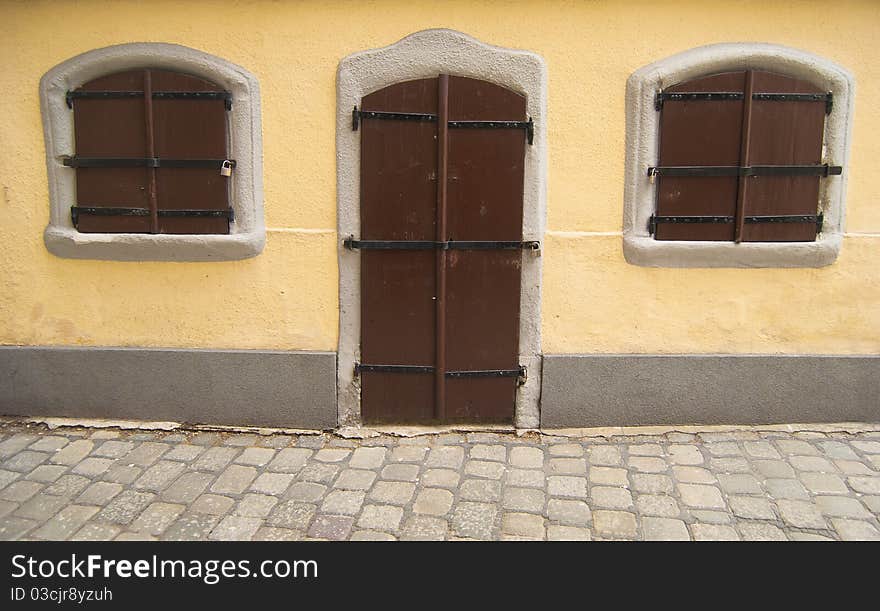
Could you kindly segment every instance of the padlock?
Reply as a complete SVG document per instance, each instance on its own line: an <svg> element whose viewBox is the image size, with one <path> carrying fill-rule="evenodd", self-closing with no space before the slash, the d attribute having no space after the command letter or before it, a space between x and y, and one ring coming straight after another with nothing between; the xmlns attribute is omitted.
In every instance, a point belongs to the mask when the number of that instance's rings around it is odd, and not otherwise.
<svg viewBox="0 0 880 611"><path fill-rule="evenodd" d="M231 176L232 172L232 164L230 160L224 160L221 165L220 171L220 175L227 177Z"/></svg>

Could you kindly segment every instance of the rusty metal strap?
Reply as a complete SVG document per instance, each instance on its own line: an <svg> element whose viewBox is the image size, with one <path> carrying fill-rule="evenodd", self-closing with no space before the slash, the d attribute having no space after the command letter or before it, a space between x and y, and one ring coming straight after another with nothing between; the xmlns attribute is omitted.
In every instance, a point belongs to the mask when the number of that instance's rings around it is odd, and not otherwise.
<svg viewBox="0 0 880 611"><path fill-rule="evenodd" d="M392 365L355 363L355 375L362 373L411 373L422 374L433 373L436 369L432 366L408 365ZM527 372L525 366L520 366L516 369L467 370L446 371L444 376L452 378L461 378L512 377L525 380Z"/></svg>
<svg viewBox="0 0 880 611"><path fill-rule="evenodd" d="M355 106L352 112L352 130L357 131L361 119L372 119L402 121L435 122L439 119L436 114L418 113L387 112L373 111L364 111L360 110Z"/></svg>
<svg viewBox="0 0 880 611"><path fill-rule="evenodd" d="M227 91L216 92L212 91L207 92L201 91L152 91L152 98L157 99L209 100L223 100L227 110L231 110L232 102L232 94ZM69 108L72 108L74 99L116 99L141 98L145 95L145 91L97 91L75 90L66 92L66 102Z"/></svg>
<svg viewBox="0 0 880 611"><path fill-rule="evenodd" d="M742 101L745 95L741 92L658 92L655 97L655 109L660 111L665 101ZM752 99L762 101L799 102L824 102L826 106L826 114L830 113L833 107L833 95L830 91L822 94L810 93L752 93Z"/></svg>
<svg viewBox="0 0 880 611"><path fill-rule="evenodd" d="M534 125L533 121L530 117L528 121L449 121L448 125L450 129L521 129L525 130L528 144L532 146L534 138Z"/></svg>
<svg viewBox="0 0 880 611"><path fill-rule="evenodd" d="M355 363L355 374L358 375L363 372L388 373L434 373L434 366L396 365L387 365L369 364Z"/></svg>
<svg viewBox="0 0 880 611"><path fill-rule="evenodd" d="M649 179L658 176L683 177L762 176L818 176L823 177L842 174L842 166L823 165L766 165L744 166L663 166L649 167L647 173Z"/></svg>
<svg viewBox="0 0 880 611"><path fill-rule="evenodd" d="M343 242L344 247L350 249L395 250L496 250L512 250L521 249L538 250L541 242L535 241L465 241L389 240L356 240L352 237L348 237Z"/></svg>
<svg viewBox="0 0 880 611"><path fill-rule="evenodd" d="M366 111L360 110L355 106L352 112L352 130L357 131L361 120L366 119L401 121L432 122L438 122L438 115L426 113L413 113L374 111ZM528 121L509 121L505 120L489 121L466 121L460 120L448 121L447 125L451 129L523 129L526 133L528 144L533 144L534 136L534 123L530 117Z"/></svg>
<svg viewBox="0 0 880 611"><path fill-rule="evenodd" d="M655 215L649 218L649 230L651 234L655 233L657 224L731 224L735 220L733 216L714 216L710 215L702 216L667 216ZM821 231L824 220L824 214L816 215L760 215L744 216L745 224L784 223L808 223L817 225L817 231Z"/></svg>
<svg viewBox="0 0 880 611"><path fill-rule="evenodd" d="M521 366L516 369L482 370L473 370L451 371L447 371L445 375L452 378L489 377L514 377L519 378L525 376L525 367Z"/></svg>
<svg viewBox="0 0 880 611"><path fill-rule="evenodd" d="M146 208L122 207L71 206L71 217L74 225L76 226L81 215L100 216L139 216L146 217L150 216L150 210ZM172 210L168 209L156 211L159 217L192 217L227 218L234 222L234 211L231 207L223 210L219 209L212 210L180 209Z"/></svg>
<svg viewBox="0 0 880 611"><path fill-rule="evenodd" d="M659 111L662 109L664 102L669 101L715 101L742 100L744 96L742 92L658 92L655 97L655 109Z"/></svg>
<svg viewBox="0 0 880 611"><path fill-rule="evenodd" d="M237 165L234 159L174 159L150 157L136 158L86 157L68 156L61 159L64 166L76 168L80 167L101 168L122 168L139 167L162 168L215 168L219 170L224 163L228 162L233 169Z"/></svg>

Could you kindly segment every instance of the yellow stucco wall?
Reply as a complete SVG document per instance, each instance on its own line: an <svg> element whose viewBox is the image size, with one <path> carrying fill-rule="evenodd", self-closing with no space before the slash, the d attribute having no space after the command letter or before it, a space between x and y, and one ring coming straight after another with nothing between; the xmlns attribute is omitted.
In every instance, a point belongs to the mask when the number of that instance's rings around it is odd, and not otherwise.
<svg viewBox="0 0 880 611"><path fill-rule="evenodd" d="M0 254L0 344L108 345L335 350L337 340L338 280L335 245L335 70L339 59L355 51L387 45L414 31L439 26L463 31L487 43L531 50L544 56L549 70L549 159L548 226L544 249L543 340L544 352L656 352L875 353L880 351L880 208L875 166L880 156L880 64L876 61L880 31L880 2L767 0L726 2L691 1L463 2L183 2L152 0L148 2L0 2L0 51L5 59L0 75ZM698 45L731 41L762 41L793 46L831 59L855 73L857 90L847 204L848 220L842 254L835 265L821 269L703 270L639 268L623 262L620 239L624 162L624 89L627 75L642 65ZM38 89L40 75L57 63L93 48L133 41L172 42L203 50L246 67L260 79L263 107L265 209L268 232L265 253L251 260L222 263L131 263L66 260L50 256L41 241L49 210Z"/></svg>

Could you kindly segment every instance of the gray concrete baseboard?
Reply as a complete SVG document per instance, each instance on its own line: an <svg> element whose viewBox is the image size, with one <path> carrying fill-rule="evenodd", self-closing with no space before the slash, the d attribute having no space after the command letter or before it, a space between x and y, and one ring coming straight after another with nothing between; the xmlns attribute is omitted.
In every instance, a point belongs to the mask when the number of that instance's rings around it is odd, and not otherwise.
<svg viewBox="0 0 880 611"><path fill-rule="evenodd" d="M693 424L757 424L859 421L880 423L880 355L849 356L827 355L559 355L544 355L541 409L541 427L563 427L623 426Z"/></svg>
<svg viewBox="0 0 880 611"><path fill-rule="evenodd" d="M140 348L0 346L0 415L79 417L175 421L193 423L319 429L333 429L337 423L336 392L336 356L334 352L227 350L151 349Z"/></svg>

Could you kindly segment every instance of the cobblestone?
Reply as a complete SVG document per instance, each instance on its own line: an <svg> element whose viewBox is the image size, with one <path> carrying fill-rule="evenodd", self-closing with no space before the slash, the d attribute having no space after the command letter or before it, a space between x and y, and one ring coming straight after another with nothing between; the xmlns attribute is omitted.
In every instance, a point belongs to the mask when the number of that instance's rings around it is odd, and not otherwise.
<svg viewBox="0 0 880 611"><path fill-rule="evenodd" d="M492 539L497 508L493 503L459 502L452 520L452 527L458 536L479 539Z"/></svg>
<svg viewBox="0 0 880 611"><path fill-rule="evenodd" d="M323 539L379 540L504 539L585 540L600 539L695 540L874 540L880 538L880 431L846 433L750 429L689 434L621 435L610 437L517 436L501 432L453 433L402 438L383 434L361 440L319 435L144 431L68 429L6 421L0 425L0 539L83 540L278 540Z"/></svg>
<svg viewBox="0 0 880 611"><path fill-rule="evenodd" d="M547 515L550 520L564 525L579 526L584 526L589 524L592 519L590 507L583 501L559 499L552 499L548 502L547 511Z"/></svg>
<svg viewBox="0 0 880 611"><path fill-rule="evenodd" d="M557 525L550 524L547 529L547 540L554 541L591 541L591 534L589 529Z"/></svg>
<svg viewBox="0 0 880 611"><path fill-rule="evenodd" d="M699 541L736 541L740 540L740 536L731 526L712 524L706 524L698 523L691 526L694 540Z"/></svg>
<svg viewBox="0 0 880 611"><path fill-rule="evenodd" d="M633 513L619 511L597 510L593 512L593 521L595 532L599 535L607 537L613 537L631 539L635 539L638 535L636 517Z"/></svg>
<svg viewBox="0 0 880 611"><path fill-rule="evenodd" d="M293 474L275 473L266 472L259 475L251 484L250 489L259 492L279 496L283 494L292 484L294 478Z"/></svg>
<svg viewBox="0 0 880 611"><path fill-rule="evenodd" d="M402 539L407 540L442 540L446 538L448 529L448 521L437 518L421 515L413 515L407 521L402 530Z"/></svg>
<svg viewBox="0 0 880 611"><path fill-rule="evenodd" d="M413 512L421 514L427 514L437 516L443 516L447 514L452 507L454 500L453 494L447 490L436 488L428 488L421 491L417 497L413 505Z"/></svg>
<svg viewBox="0 0 880 611"><path fill-rule="evenodd" d="M642 521L642 525L644 532L644 538L648 541L662 541L666 540L679 541L690 541L690 536L684 522L680 520L660 517L645 517Z"/></svg>

